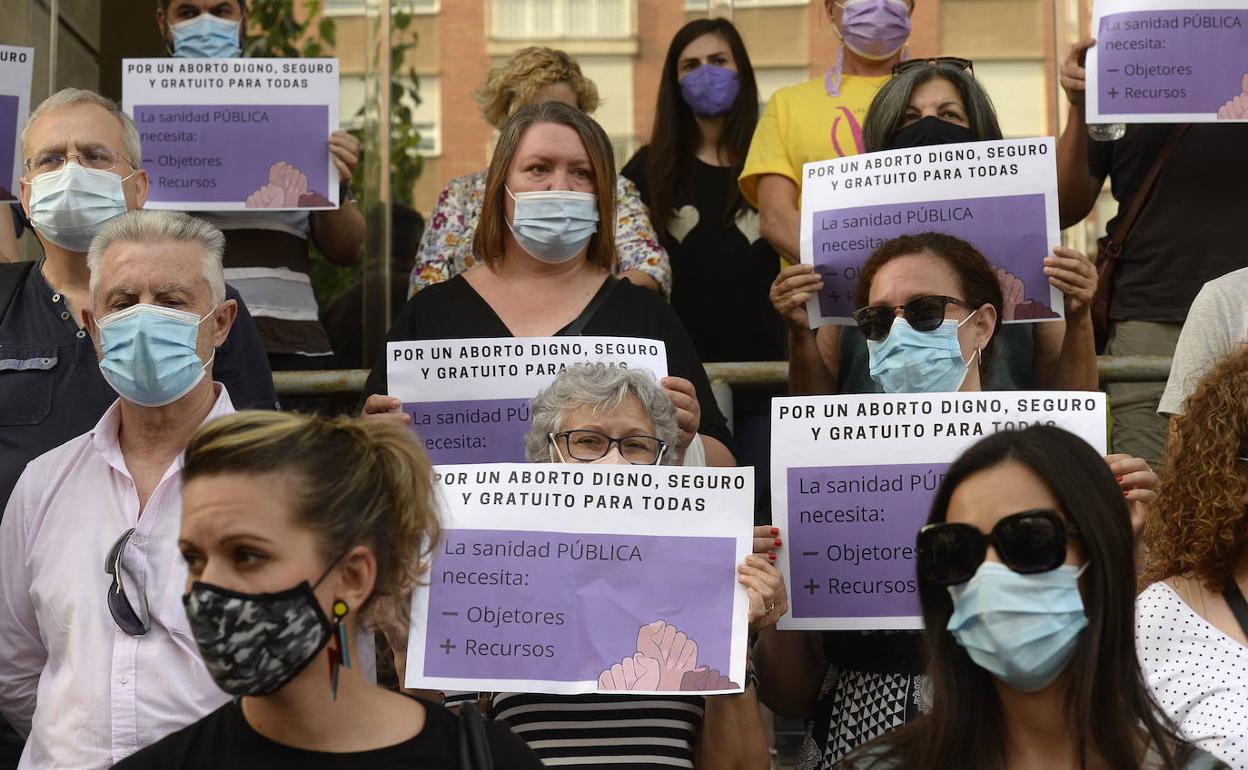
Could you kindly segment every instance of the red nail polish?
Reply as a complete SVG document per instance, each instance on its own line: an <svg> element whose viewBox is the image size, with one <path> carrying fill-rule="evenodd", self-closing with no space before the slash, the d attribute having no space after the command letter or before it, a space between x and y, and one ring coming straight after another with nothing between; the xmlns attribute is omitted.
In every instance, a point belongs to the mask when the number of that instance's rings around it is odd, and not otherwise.
<svg viewBox="0 0 1248 770"><path fill-rule="evenodd" d="M774 553L770 553L772 554L768 554L769 560L774 563L775 562L777 557Z"/></svg>
<svg viewBox="0 0 1248 770"><path fill-rule="evenodd" d="M779 529L776 527L772 527L771 530L771 534L773 537L779 535Z"/></svg>
<svg viewBox="0 0 1248 770"><path fill-rule="evenodd" d="M1115 479L1118 483L1122 482L1124 477L1122 476L1116 476Z"/></svg>
<svg viewBox="0 0 1248 770"><path fill-rule="evenodd" d="M1128 497L1130 493L1130 490L1123 490L1123 493L1124 497Z"/></svg>
<svg viewBox="0 0 1248 770"><path fill-rule="evenodd" d="M778 547L782 546L783 542L781 538L776 538L774 542L774 546Z"/></svg>

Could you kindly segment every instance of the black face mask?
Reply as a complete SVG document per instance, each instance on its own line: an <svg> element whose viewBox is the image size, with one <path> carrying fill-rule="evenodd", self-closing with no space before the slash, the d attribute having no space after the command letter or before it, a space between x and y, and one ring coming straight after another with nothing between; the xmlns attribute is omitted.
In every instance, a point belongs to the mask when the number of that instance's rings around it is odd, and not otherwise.
<svg viewBox="0 0 1248 770"><path fill-rule="evenodd" d="M975 137L969 129L934 116L927 116L894 132L885 149L896 149L969 142L975 141Z"/></svg>

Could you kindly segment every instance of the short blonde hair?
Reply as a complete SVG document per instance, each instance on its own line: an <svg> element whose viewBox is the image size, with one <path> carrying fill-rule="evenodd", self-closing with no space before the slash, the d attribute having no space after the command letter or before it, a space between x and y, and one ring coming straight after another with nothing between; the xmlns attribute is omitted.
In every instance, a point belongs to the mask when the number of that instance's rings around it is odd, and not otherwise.
<svg viewBox="0 0 1248 770"><path fill-rule="evenodd" d="M368 546L376 558L377 572L373 591L360 610L367 621L376 619L370 611L377 600L386 600L399 610L405 610L412 590L440 536L440 519L432 467L409 429L392 422L341 417L330 418L289 412L243 411L205 423L192 437L186 449L182 479L183 485L199 478L228 474L292 474L297 480L298 498L290 502L295 521L317 535L321 559L327 568L356 545Z"/></svg>
<svg viewBox="0 0 1248 770"><path fill-rule="evenodd" d="M503 125L516 110L532 101L538 91L547 86L566 82L576 95L578 108L587 113L593 113L599 105L598 91L594 83L583 75L579 64L568 53L546 47L535 46L521 49L505 65L492 68L482 86L474 95L486 121L496 129L501 129Z"/></svg>

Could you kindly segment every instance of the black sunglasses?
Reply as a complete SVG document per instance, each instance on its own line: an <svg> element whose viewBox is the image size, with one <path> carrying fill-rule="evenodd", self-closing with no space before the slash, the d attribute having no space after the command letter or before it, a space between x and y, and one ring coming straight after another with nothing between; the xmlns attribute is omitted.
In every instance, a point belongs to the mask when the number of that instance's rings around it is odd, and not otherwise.
<svg viewBox="0 0 1248 770"><path fill-rule="evenodd" d="M932 295L913 299L903 305L895 306L869 306L858 309L851 316L867 339L878 341L888 337L897 309L901 309L909 325L919 332L932 332L944 322L947 305L951 304L970 309L971 305L959 299L942 295Z"/></svg>
<svg viewBox="0 0 1248 770"><path fill-rule="evenodd" d="M1077 536L1078 530L1052 509L1037 509L1017 513L1001 518L987 536L972 525L961 523L937 523L922 527L917 538L918 568L921 578L946 586L965 582L973 576L986 558L988 544L992 545L1001 561L1010 569L1020 574L1032 574L1053 570L1065 563L1068 534Z"/></svg>
<svg viewBox="0 0 1248 770"><path fill-rule="evenodd" d="M123 551L136 530L132 527L122 534L111 548L105 562L105 572L112 576L112 583L108 591L107 602L110 613L116 624L127 634L133 636L144 636L150 629L150 622L147 599L142 588L126 568L123 561ZM125 582L129 582L133 593L137 594L139 606L137 613L126 593Z"/></svg>
<svg viewBox="0 0 1248 770"><path fill-rule="evenodd" d="M912 69L922 66L946 65L955 67L964 71L974 74L972 60L959 57L944 56L920 59L911 59L897 63L891 70L894 77Z"/></svg>

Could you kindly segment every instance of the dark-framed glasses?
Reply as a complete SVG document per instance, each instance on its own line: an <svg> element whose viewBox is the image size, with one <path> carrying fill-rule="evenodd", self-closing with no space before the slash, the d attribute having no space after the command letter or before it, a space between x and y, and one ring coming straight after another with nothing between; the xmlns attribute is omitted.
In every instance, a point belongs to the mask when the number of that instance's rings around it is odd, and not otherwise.
<svg viewBox="0 0 1248 770"><path fill-rule="evenodd" d="M891 70L894 77L921 66L928 66L945 65L955 67L973 75L974 73L972 60L960 57L945 56L911 59L897 63Z"/></svg>
<svg viewBox="0 0 1248 770"><path fill-rule="evenodd" d="M967 582L973 576L986 558L988 544L992 545L1001 561L1010 569L1021 574L1032 574L1053 570L1065 563L1068 535L1078 535L1078 530L1053 509L1035 509L1009 515L998 521L989 534L985 534L971 524L946 522L927 525L920 530L917 539L919 577L946 586Z"/></svg>
<svg viewBox="0 0 1248 770"><path fill-rule="evenodd" d="M71 160L84 168L106 171L111 170L123 164L129 168L133 166L125 154L103 147L94 147L82 150L78 153L67 154L59 151L41 151L25 161L25 169L32 177L61 170Z"/></svg>
<svg viewBox="0 0 1248 770"><path fill-rule="evenodd" d="M112 582L108 591L107 602L110 613L116 624L127 634L133 636L142 636L150 630L150 620L147 600L142 587L126 567L124 561L124 554L126 546L135 532L135 528L130 528L122 534L110 549L105 564L105 572L112 576ZM139 601L137 613L131 600L132 595Z"/></svg>
<svg viewBox="0 0 1248 770"><path fill-rule="evenodd" d="M598 460L606 456L613 446L618 446L620 455L631 464L640 465L655 465L660 462L667 448L667 443L656 437L642 434L613 437L598 431L586 429L579 429L548 434L550 440L565 457L587 462Z"/></svg>
<svg viewBox="0 0 1248 770"><path fill-rule="evenodd" d="M931 295L913 299L899 306L869 306L858 309L851 316L867 339L878 341L887 338L898 308L902 310L904 316L911 327L920 332L932 332L944 322L947 305L951 304L970 309L970 304L956 298L942 295Z"/></svg>

